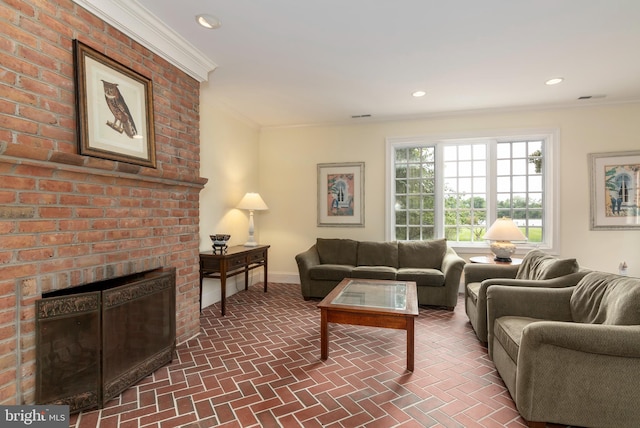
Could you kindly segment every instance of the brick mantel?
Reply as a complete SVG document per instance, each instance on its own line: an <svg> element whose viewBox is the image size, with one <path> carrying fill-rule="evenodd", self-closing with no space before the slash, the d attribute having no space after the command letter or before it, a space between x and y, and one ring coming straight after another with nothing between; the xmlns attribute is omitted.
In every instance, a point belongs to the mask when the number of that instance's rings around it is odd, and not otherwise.
<svg viewBox="0 0 640 428"><path fill-rule="evenodd" d="M42 1L23 0L0 4L0 53L4 69L0 76L0 404L33 404L35 399L35 302L46 292L162 267L176 267L176 335L179 342L196 335L199 329L199 194L207 180L200 177L199 106L200 83L176 66L70 0ZM73 39L79 40L147 77L153 82L153 102L157 169L78 154L73 55Z"/></svg>
<svg viewBox="0 0 640 428"><path fill-rule="evenodd" d="M193 174L186 177L171 173L162 172L158 174L153 173L144 175L145 170L155 170L121 162L107 161L74 154L68 154L46 150L29 148L22 145L0 142L0 163L29 167L81 173L89 173L96 176L133 179L137 182L161 183L167 185L180 185L190 187L203 188L208 179Z"/></svg>

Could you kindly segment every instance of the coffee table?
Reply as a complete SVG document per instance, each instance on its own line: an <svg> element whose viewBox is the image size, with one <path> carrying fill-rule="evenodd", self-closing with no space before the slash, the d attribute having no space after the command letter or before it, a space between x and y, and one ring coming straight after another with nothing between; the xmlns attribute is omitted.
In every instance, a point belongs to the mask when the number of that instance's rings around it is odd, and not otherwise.
<svg viewBox="0 0 640 428"><path fill-rule="evenodd" d="M321 312L321 359L325 361L328 357L328 322L336 323L407 330L407 371L414 371L414 318L419 316L416 283L409 281L373 280L366 279L345 278L317 305Z"/></svg>

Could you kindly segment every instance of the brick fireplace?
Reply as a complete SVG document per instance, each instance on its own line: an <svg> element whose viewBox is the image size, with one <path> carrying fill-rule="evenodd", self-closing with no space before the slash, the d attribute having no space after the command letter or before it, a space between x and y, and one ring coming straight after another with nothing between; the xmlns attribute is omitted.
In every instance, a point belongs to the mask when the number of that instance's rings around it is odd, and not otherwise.
<svg viewBox="0 0 640 428"><path fill-rule="evenodd" d="M199 291L198 254L199 194L207 180L199 178L199 82L71 1L14 0L0 3L0 231L0 404L34 404L35 397L35 303L44 293L163 267L176 268L176 336L179 343L199 332ZM78 155L72 46L73 39L77 39L151 79L153 86L157 169Z"/></svg>

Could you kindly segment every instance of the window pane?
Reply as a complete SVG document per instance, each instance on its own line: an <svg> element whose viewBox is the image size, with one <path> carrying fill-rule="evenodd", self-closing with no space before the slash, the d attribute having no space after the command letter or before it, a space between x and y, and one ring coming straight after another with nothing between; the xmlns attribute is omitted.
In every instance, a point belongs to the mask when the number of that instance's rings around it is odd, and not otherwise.
<svg viewBox="0 0 640 428"><path fill-rule="evenodd" d="M482 144L474 144L473 147L473 159L478 160L486 159L486 155L487 151L486 145Z"/></svg>
<svg viewBox="0 0 640 428"><path fill-rule="evenodd" d="M433 210L435 205L435 197L432 195L428 196L424 196L423 199L423 209L426 209Z"/></svg>
<svg viewBox="0 0 640 428"><path fill-rule="evenodd" d="M542 176L531 176L529 179L529 191L536 192L541 192L543 188L542 185Z"/></svg>
<svg viewBox="0 0 640 428"><path fill-rule="evenodd" d="M498 177L497 180L497 191L500 192L507 192L511 191L511 177Z"/></svg>
<svg viewBox="0 0 640 428"><path fill-rule="evenodd" d="M420 237L424 240L430 240L435 239L434 227L423 227L422 230L422 237Z"/></svg>
<svg viewBox="0 0 640 428"><path fill-rule="evenodd" d="M511 149L509 144L507 143L498 143L497 146L497 158L500 159L510 158L511 156Z"/></svg>
<svg viewBox="0 0 640 428"><path fill-rule="evenodd" d="M474 161L473 164L473 169L471 174L474 176L486 176L486 161Z"/></svg>
<svg viewBox="0 0 640 428"><path fill-rule="evenodd" d="M497 163L497 175L502 176L511 174L511 161L509 160L498 160Z"/></svg>
<svg viewBox="0 0 640 428"><path fill-rule="evenodd" d="M527 154L526 149L526 142L515 142L510 144L512 144L512 157L515 158L519 158L526 157Z"/></svg>
<svg viewBox="0 0 640 428"><path fill-rule="evenodd" d="M512 181L512 187L513 191L521 192L525 192L526 190L526 186L527 182L526 181L526 177L517 176L513 176Z"/></svg>
<svg viewBox="0 0 640 428"><path fill-rule="evenodd" d="M408 161L413 162L418 162L421 160L422 150L419 148L410 148L408 152Z"/></svg>
<svg viewBox="0 0 640 428"><path fill-rule="evenodd" d="M457 164L456 162L445 162L444 165L444 177L455 177L458 175Z"/></svg>
<svg viewBox="0 0 640 428"><path fill-rule="evenodd" d="M486 177L477 177L479 178L474 178L472 183L473 187L473 193L476 194L481 193L485 193L486 191Z"/></svg>
<svg viewBox="0 0 640 428"><path fill-rule="evenodd" d="M517 159L513 161L513 172L511 172L515 175L525 175L527 172L527 160L525 159Z"/></svg>

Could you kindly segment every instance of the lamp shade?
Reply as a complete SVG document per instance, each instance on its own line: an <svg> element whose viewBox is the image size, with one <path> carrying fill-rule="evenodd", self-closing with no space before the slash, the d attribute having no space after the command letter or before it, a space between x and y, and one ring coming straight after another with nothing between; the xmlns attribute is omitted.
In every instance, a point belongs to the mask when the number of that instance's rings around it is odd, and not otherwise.
<svg viewBox="0 0 640 428"><path fill-rule="evenodd" d="M483 239L497 241L525 241L527 240L526 236L522 233L513 220L507 217L503 217L496 220L484 235Z"/></svg>
<svg viewBox="0 0 640 428"><path fill-rule="evenodd" d="M245 195L242 199L237 206L238 209L255 210L266 210L269 208L264 201L258 193L249 192L245 194Z"/></svg>

